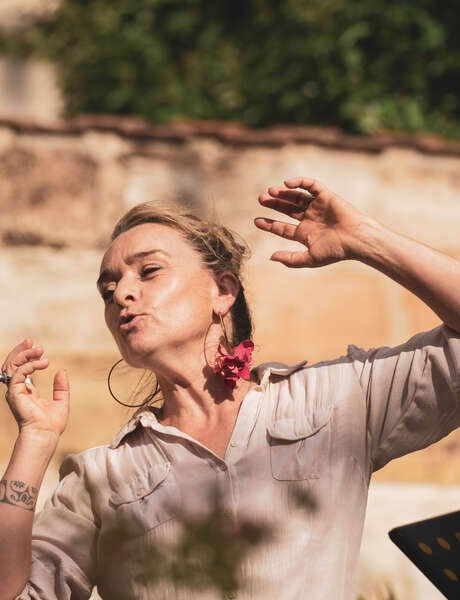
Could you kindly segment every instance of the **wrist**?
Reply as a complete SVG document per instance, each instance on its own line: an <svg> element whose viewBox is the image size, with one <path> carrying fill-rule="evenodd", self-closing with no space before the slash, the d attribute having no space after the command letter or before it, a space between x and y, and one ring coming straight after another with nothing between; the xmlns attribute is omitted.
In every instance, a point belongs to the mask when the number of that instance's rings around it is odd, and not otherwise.
<svg viewBox="0 0 460 600"><path fill-rule="evenodd" d="M369 265L373 266L380 253L381 240L388 236L389 231L381 224L371 217L364 216L348 240L347 245L347 254L350 259L359 261Z"/></svg>
<svg viewBox="0 0 460 600"><path fill-rule="evenodd" d="M17 444L24 445L28 447L40 449L42 452L47 450L52 454L53 454L57 446L59 439L59 435L54 432L44 430L30 429L25 428L20 430L17 440Z"/></svg>
<svg viewBox="0 0 460 600"><path fill-rule="evenodd" d="M58 440L58 436L52 432L39 431L26 429L20 431L15 443L9 464L4 476L5 479L14 480L24 482L29 486L39 489L45 472L56 450Z"/></svg>

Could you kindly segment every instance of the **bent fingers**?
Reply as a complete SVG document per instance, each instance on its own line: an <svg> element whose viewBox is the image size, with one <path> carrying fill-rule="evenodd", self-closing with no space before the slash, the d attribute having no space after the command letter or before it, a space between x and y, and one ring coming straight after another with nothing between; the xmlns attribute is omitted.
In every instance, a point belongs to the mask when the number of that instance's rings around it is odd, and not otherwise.
<svg viewBox="0 0 460 600"><path fill-rule="evenodd" d="M268 218L262 217L257 217L254 221L255 226L262 230L269 232L289 240L294 240L297 226L287 223L273 220Z"/></svg>
<svg viewBox="0 0 460 600"><path fill-rule="evenodd" d="M10 389L25 384L26 378L31 376L34 372L38 370L42 370L46 369L49 365L48 359L39 359L35 360L32 360L24 363L17 368L12 377L9 386Z"/></svg>

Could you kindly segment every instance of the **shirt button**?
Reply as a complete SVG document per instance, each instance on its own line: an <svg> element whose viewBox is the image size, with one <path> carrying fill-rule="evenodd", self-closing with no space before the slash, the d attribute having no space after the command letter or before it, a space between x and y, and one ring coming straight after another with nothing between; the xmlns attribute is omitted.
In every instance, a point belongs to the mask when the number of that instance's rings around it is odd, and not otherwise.
<svg viewBox="0 0 460 600"><path fill-rule="evenodd" d="M227 465L223 463L219 465L220 470L222 471L226 471L227 469Z"/></svg>
<svg viewBox="0 0 460 600"><path fill-rule="evenodd" d="M225 600L234 600L238 597L237 596L236 592L228 592L224 594L224 596Z"/></svg>
<svg viewBox="0 0 460 600"><path fill-rule="evenodd" d="M237 447L239 445L238 442L239 441L233 440L232 440L230 444L232 448L233 447Z"/></svg>
<svg viewBox="0 0 460 600"><path fill-rule="evenodd" d="M144 494L145 490L144 488L139 488L137 491L137 496L142 496Z"/></svg>

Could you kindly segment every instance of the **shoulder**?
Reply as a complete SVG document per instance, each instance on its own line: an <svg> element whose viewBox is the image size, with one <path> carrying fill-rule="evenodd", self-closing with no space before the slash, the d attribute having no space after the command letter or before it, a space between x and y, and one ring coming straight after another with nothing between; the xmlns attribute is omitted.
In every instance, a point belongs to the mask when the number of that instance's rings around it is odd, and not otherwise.
<svg viewBox="0 0 460 600"><path fill-rule="evenodd" d="M128 433L120 439L116 439L116 443L107 444L90 448L78 453L71 453L64 458L59 470L60 480L72 473L80 477L86 477L90 479L100 477L115 469L119 468L123 470L142 461L142 457L146 458L149 451L148 447L152 442L151 438L145 433L144 428L140 426L133 431Z"/></svg>
<svg viewBox="0 0 460 600"><path fill-rule="evenodd" d="M78 453L73 453L66 456L60 468L60 475L61 479L71 472L75 472L79 474L95 472L107 469L108 464L112 462L128 463L139 460L139 456L145 455L148 448L152 443L152 438L145 432L152 419L151 411L147 408L143 408L135 413L132 418L128 421L108 444L93 447Z"/></svg>
<svg viewBox="0 0 460 600"><path fill-rule="evenodd" d="M406 353L414 352L418 350L428 351L454 344L458 345L460 338L460 334L451 329L447 326L443 324L430 330L417 333L413 335L405 341L395 346L383 346L364 349L352 344L348 346L347 356L352 360L362 361L397 356Z"/></svg>
<svg viewBox="0 0 460 600"><path fill-rule="evenodd" d="M315 363L311 365L307 364L307 360L303 360L293 365L289 365L279 362L269 362L263 363L255 367L251 371L251 377L258 382L262 386L272 383L276 383L284 381L301 381L319 375L326 375L341 371L343 365L349 365L352 359L348 356L342 356L336 359Z"/></svg>
<svg viewBox="0 0 460 600"><path fill-rule="evenodd" d="M281 367L279 363L267 363L260 366L263 368L261 384L266 394L267 424L272 434L290 431L293 427L292 436L300 435L304 432L312 432L324 426L330 419L336 405L343 405L355 401L357 395L362 395L362 391L352 367L352 361L347 355L334 360L321 362L310 365L306 365L305 361L292 367Z"/></svg>
<svg viewBox="0 0 460 600"><path fill-rule="evenodd" d="M80 453L68 455L62 464L60 470L61 483L75 481L75 477L86 488L93 500L105 504L109 497L115 504L132 492L146 486L151 483L164 479L170 470L170 461L161 447L148 432L148 423L141 423L139 418L133 427L133 419L123 428L110 444L91 448Z"/></svg>
<svg viewBox="0 0 460 600"><path fill-rule="evenodd" d="M59 476L61 480L72 473L74 473L79 476L84 476L86 472L98 467L104 463L109 449L109 445L104 445L91 448L78 453L72 453L65 456L59 470Z"/></svg>
<svg viewBox="0 0 460 600"><path fill-rule="evenodd" d="M352 372L352 357L348 354L332 360L318 362L310 365L304 360L292 366L274 362L264 363L255 369L261 386L269 388L272 392L281 393L286 396L298 399L310 397L318 393L326 395L335 388L344 384L345 379L349 379Z"/></svg>

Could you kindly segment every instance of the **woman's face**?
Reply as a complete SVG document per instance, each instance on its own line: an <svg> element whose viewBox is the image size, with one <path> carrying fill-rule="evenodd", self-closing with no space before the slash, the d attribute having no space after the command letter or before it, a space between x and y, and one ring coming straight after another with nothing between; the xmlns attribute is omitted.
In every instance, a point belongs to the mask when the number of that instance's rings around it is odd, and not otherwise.
<svg viewBox="0 0 460 600"><path fill-rule="evenodd" d="M116 238L105 254L102 262L98 286L105 303L105 319L124 359L133 366L147 368L170 356L179 358L185 356L188 350L195 353L203 346L203 340L212 319L215 299L218 295L218 287L212 274L203 264L200 256L182 236L179 232L163 224L147 223L132 228Z"/></svg>

